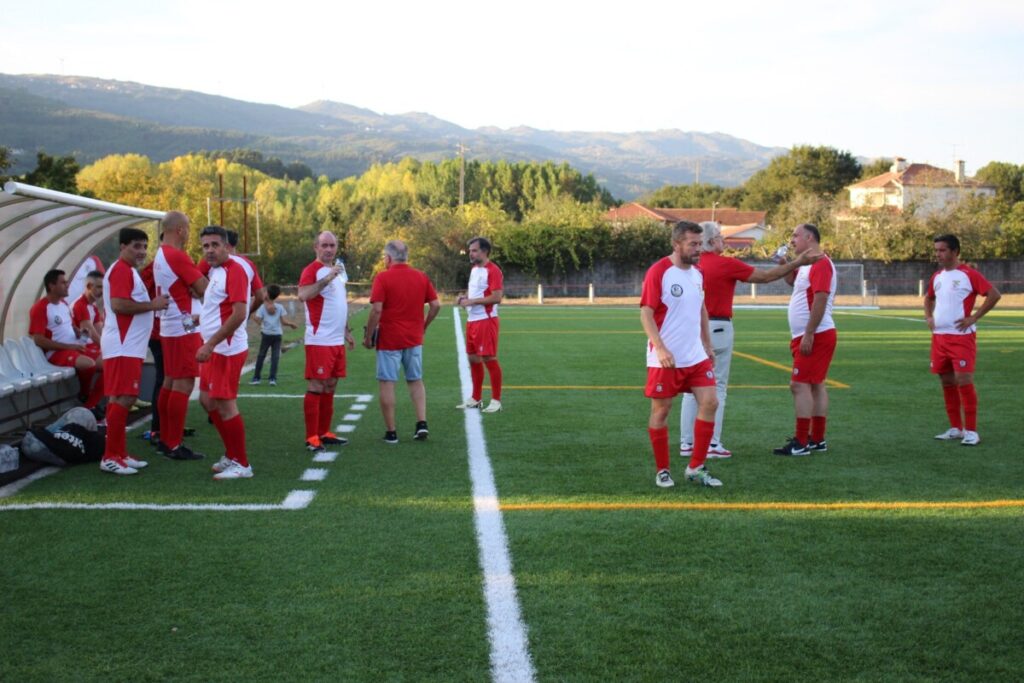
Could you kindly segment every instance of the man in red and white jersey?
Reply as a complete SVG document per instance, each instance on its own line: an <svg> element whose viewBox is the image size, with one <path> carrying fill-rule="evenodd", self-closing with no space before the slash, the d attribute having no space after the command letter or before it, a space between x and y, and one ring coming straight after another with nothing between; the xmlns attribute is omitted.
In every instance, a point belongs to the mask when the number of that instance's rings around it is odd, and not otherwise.
<svg viewBox="0 0 1024 683"><path fill-rule="evenodd" d="M72 322L80 338L87 339L85 353L95 359L100 357L100 340L104 319L102 308L103 273L97 270L88 273L85 279L84 291L72 305Z"/></svg>
<svg viewBox="0 0 1024 683"><path fill-rule="evenodd" d="M338 249L337 239L332 232L321 232L313 245L316 257L302 272L299 280L298 299L304 303L306 324L305 341L307 390L304 399L305 442L307 450L317 452L324 450L324 444L346 444L348 440L334 434L331 429L334 395L338 379L346 376L346 344L350 350L354 347L354 339L348 326L348 311L346 285L347 274L341 260L335 261Z"/></svg>
<svg viewBox="0 0 1024 683"><path fill-rule="evenodd" d="M733 317L733 301L737 282L766 283L781 279L800 266L814 262L821 257L820 251L811 249L790 262L767 269L758 269L736 258L722 255L726 247L719 222L701 222L703 245L698 267L703 275L705 303L709 318L711 339L714 353L714 367L718 405L715 417L715 426L707 458L729 458L733 454L723 445L721 437L734 341ZM697 404L692 394L683 394L680 455L689 456L692 451L694 423L697 415Z"/></svg>
<svg viewBox="0 0 1024 683"><path fill-rule="evenodd" d="M228 243L228 252L231 259L238 262L246 272L250 284L249 288L251 293L250 314L255 312L266 299L266 288L253 261L244 255L237 254L238 232L226 228ZM206 277L211 267L204 259L199 266L199 270Z"/></svg>
<svg viewBox="0 0 1024 683"><path fill-rule="evenodd" d="M640 302L641 322L647 337L647 379L645 395L652 400L648 431L657 469L656 484L660 487L675 486L670 471L668 418L675 395L686 392L694 394L698 408L694 431L694 446L685 474L687 480L705 486L718 487L723 483L709 473L704 465L714 428L714 419L717 403L713 357L707 311L704 306L703 276L695 266L700 257L702 240L700 225L687 221L679 221L672 230L672 253L653 264L645 275Z"/></svg>
<svg viewBox="0 0 1024 683"><path fill-rule="evenodd" d="M45 354L51 364L75 368L80 384L80 397L87 408L95 408L103 397L103 385L101 376L102 360L87 350L87 341L79 337L74 327L72 310L65 300L68 290L68 284L64 271L55 269L47 272L43 279L45 295L31 307L29 314L29 334L35 343Z"/></svg>
<svg viewBox="0 0 1024 683"><path fill-rule="evenodd" d="M249 280L244 268L229 256L226 231L220 226L207 226L200 233L204 258L211 266L200 318L200 327L203 343L196 352L196 359L200 364L200 398L219 434L225 447L225 454L212 468L216 480L250 478L254 475L247 456L244 421L236 405L240 374L248 353L248 338L245 323L248 316Z"/></svg>
<svg viewBox="0 0 1024 683"><path fill-rule="evenodd" d="M483 413L496 413L501 411L502 368L497 358L499 331L498 307L503 298L503 273L490 259L491 243L485 237L476 237L468 242L468 253L472 266L466 295L458 297L457 304L467 309L466 346L472 381L472 395L455 408L462 409L481 408ZM492 397L490 403L484 408L482 400L482 392L485 367L490 379Z"/></svg>
<svg viewBox="0 0 1024 683"><path fill-rule="evenodd" d="M955 235L946 234L937 236L934 241L935 256L940 268L930 279L924 303L926 321L932 332L930 369L932 373L939 375L950 428L934 438L941 440L960 440L962 445L973 446L980 443L977 427L977 397L973 379L976 356L976 322L998 304L1002 294L976 270L960 262L960 241ZM980 307L974 312L975 301L979 295L985 299Z"/></svg>
<svg viewBox="0 0 1024 683"><path fill-rule="evenodd" d="M165 310L168 305L168 298L160 293L151 299L144 283L137 270L145 261L149 237L144 231L134 228L122 228L119 234L120 253L117 261L107 271L104 278L103 298L106 321L101 336L101 345L105 375L105 391L109 399L106 412L107 428L105 453L100 463L100 470L121 475L134 474L147 464L128 455L126 444L126 426L128 414L139 394L142 366L153 325L153 312Z"/></svg>
<svg viewBox="0 0 1024 683"><path fill-rule="evenodd" d="M793 286L788 312L791 337L790 349L794 360L790 386L794 399L796 419L795 434L784 446L774 449L774 454L788 456L803 456L815 451L824 452L828 449L825 434L829 402L825 380L836 348L837 332L831 313L838 285L836 269L831 260L826 256L811 265L802 265L797 271L786 276L786 281ZM814 224L805 223L795 227L790 244L795 254L820 246L820 232Z"/></svg>
<svg viewBox="0 0 1024 683"><path fill-rule="evenodd" d="M156 291L168 295L169 305L160 317L160 336L163 359L164 379L157 401L158 423L161 427L157 448L160 453L173 460L200 460L204 455L193 451L183 443L183 439L189 402L199 371L195 353L202 344L196 320L201 298L207 286L207 278L201 274L189 255L184 251L190 235L190 220L182 212L172 211L167 213L161 223L161 243L154 257L153 274Z"/></svg>

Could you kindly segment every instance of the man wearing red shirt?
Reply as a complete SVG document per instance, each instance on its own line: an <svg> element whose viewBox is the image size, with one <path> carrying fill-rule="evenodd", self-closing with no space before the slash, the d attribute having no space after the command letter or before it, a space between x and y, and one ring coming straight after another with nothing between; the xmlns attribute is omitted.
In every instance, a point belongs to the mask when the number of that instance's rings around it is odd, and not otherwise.
<svg viewBox="0 0 1024 683"><path fill-rule="evenodd" d="M81 295L72 305L72 323L81 338L88 337L85 353L94 359L100 356L100 337L104 320L102 309L103 273L96 270L88 273L85 282L85 289Z"/></svg>
<svg viewBox="0 0 1024 683"><path fill-rule="evenodd" d="M715 416L715 426L707 458L729 458L732 454L724 445L721 438L734 340L734 331L732 323L734 294L737 283L766 283L781 279L800 266L820 259L820 251L808 250L791 262L768 269L757 269L736 258L724 256L725 243L719 222L700 222L703 232L703 249L698 265L704 277L705 306L708 312L714 356L714 367L718 405ZM683 395L681 418L681 455L688 457L692 452L694 423L697 415L697 405L692 394Z"/></svg>
<svg viewBox="0 0 1024 683"><path fill-rule="evenodd" d="M371 306L363 342L365 348L373 348L376 336L377 358L377 378L379 382L380 403L386 429L384 441L389 444L398 443L395 415L395 388L400 364L404 372L417 420L413 439L424 440L428 436L425 389L422 378L422 344L425 331L441 309L437 294L427 275L407 265L408 246L399 239L386 243L384 254L386 270L377 274L373 282L370 299ZM424 303L429 307L425 319L423 312Z"/></svg>
<svg viewBox="0 0 1024 683"><path fill-rule="evenodd" d="M938 235L934 241L935 256L940 268L931 278L924 302L926 321L932 333L930 371L940 377L950 429L934 437L940 440L961 440L961 445L974 446L981 442L977 430L977 396L973 382L976 353L976 322L997 304L1002 294L976 270L960 262L960 241L954 234ZM979 295L986 299L975 312L974 305Z"/></svg>

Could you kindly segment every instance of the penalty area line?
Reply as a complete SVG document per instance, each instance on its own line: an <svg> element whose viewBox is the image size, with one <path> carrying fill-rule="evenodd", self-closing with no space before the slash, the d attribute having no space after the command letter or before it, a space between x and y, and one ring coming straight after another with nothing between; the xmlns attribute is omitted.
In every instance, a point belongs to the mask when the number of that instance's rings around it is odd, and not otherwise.
<svg viewBox="0 0 1024 683"><path fill-rule="evenodd" d="M46 502L0 505L0 511L51 510L92 510L161 511L201 511L224 512L251 511L288 511L304 509L309 506L315 496L315 491L307 490L293 490L279 504L234 504L212 503L208 504L170 503L166 504L117 502L109 503L90 503Z"/></svg>

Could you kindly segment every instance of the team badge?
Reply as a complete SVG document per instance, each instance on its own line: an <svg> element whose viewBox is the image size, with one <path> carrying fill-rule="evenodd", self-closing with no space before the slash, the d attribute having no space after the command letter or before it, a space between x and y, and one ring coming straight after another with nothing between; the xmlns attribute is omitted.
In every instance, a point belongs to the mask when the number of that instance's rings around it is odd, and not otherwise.
<svg viewBox="0 0 1024 683"><path fill-rule="evenodd" d="M677 284L673 284L670 289L671 295L678 298L683 295L683 289L681 285Z"/></svg>
<svg viewBox="0 0 1024 683"><path fill-rule="evenodd" d="M656 385L655 390L658 394L659 393L663 392L663 385L659 383L657 384Z"/></svg>
<svg viewBox="0 0 1024 683"><path fill-rule="evenodd" d="M712 379L713 377L713 372L709 370L710 371L706 371L706 376L708 379Z"/></svg>
<svg viewBox="0 0 1024 683"><path fill-rule="evenodd" d="M321 366L317 368L316 373L319 375L323 375L325 372L323 367Z"/></svg>
<svg viewBox="0 0 1024 683"><path fill-rule="evenodd" d="M960 360L959 362L959 366L961 367L965 367L967 363L966 362L965 360Z"/></svg>
<svg viewBox="0 0 1024 683"><path fill-rule="evenodd" d="M54 323L58 325L62 324L62 318L58 315L57 314L54 318Z"/></svg>
<svg viewBox="0 0 1024 683"><path fill-rule="evenodd" d="M799 373L799 368L794 368L793 371L793 375L798 375Z"/></svg>

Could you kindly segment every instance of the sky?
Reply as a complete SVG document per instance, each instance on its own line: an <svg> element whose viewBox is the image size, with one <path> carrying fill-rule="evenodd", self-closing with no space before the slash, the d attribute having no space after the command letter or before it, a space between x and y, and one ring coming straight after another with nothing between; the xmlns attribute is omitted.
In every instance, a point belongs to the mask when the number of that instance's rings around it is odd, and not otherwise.
<svg viewBox="0 0 1024 683"><path fill-rule="evenodd" d="M827 145L864 157L897 156L950 168L954 158L965 159L969 174L990 161L1024 162L1024 3L1018 0L786 1L712 0L708 2L565 0L372 2L165 0L156 2L39 0L5 5L0 30L0 72L79 75L139 82L291 107L328 99L388 114L422 111L468 128L528 126L544 130L629 132L665 129L726 133L764 146Z"/></svg>

